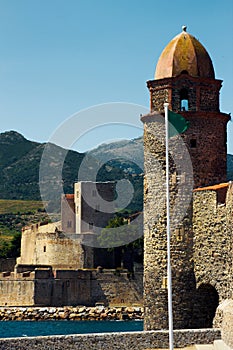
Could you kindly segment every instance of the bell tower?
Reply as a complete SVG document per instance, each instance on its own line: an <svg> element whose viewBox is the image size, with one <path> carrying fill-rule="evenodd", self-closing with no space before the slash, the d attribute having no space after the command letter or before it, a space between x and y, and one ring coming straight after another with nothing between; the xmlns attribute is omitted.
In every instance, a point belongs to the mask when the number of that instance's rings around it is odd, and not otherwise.
<svg viewBox="0 0 233 350"><path fill-rule="evenodd" d="M230 119L229 115L220 112L219 105L219 94L222 84L222 80L216 80L213 65L209 54L200 42L186 31L186 27L184 25L180 34L173 38L163 51L157 63L154 80L146 82L150 92L150 104L151 112L155 111L164 112L163 102L169 102L169 107L172 111L180 113L190 122L190 126L182 137L189 151L192 161L194 176L194 187L204 186L218 183L226 181L226 159L227 155L226 142L226 129L227 123Z"/></svg>
<svg viewBox="0 0 233 350"><path fill-rule="evenodd" d="M186 31L186 27L182 27L182 32L172 39L163 51L158 61L154 79L146 82L150 93L150 106L151 112L141 118L144 125L144 167L145 171L144 184L144 304L145 308L144 325L145 330L160 329L168 328L167 295L167 247L166 224L166 201L163 195L165 191L165 164L164 125L158 122L158 116L164 113L164 102L169 102L169 109L182 115L189 123L189 127L181 136L190 157L193 170L193 184L194 188L226 182L226 160L227 156L226 141L226 127L230 118L228 114L220 112L219 103L219 97L222 81L215 78L214 68L209 54L200 42ZM193 328L194 309L196 294L196 284L193 254L194 245L193 228L193 208L189 198L189 204L183 218L171 227L171 256L173 295L173 310L174 328ZM182 198L177 205L176 198L178 191L178 185L186 182L186 174L178 171L172 159L174 155L170 152L169 170L170 178L170 205L171 215L176 210L178 214L186 200L187 193L182 192ZM182 154L177 154L176 158L182 159ZM175 144L176 140L168 141Z"/></svg>

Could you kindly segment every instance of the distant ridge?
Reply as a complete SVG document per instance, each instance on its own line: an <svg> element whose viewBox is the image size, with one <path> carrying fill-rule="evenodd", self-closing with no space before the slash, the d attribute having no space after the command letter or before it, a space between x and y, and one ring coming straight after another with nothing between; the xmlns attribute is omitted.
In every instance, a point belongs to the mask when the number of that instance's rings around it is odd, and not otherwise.
<svg viewBox="0 0 233 350"><path fill-rule="evenodd" d="M39 181L39 170L40 162L46 143L40 143L28 140L18 133L14 131L0 133L0 199L40 200ZM79 166L84 156L84 154L72 151L68 151L63 170L68 176L64 179L65 185L67 191L72 190L71 184L75 179ZM51 155L54 165L54 155L67 151L57 145L50 144L52 151Z"/></svg>
<svg viewBox="0 0 233 350"><path fill-rule="evenodd" d="M142 175L138 180L137 175L142 174L142 169L136 165L132 161L124 160L124 156L120 156L120 148L124 147L124 154L127 149L127 144L132 145L130 149L137 157L140 152L136 151L138 147L138 141L124 141L119 144L113 145L104 145L85 154L70 150L66 150L56 145L49 143L40 143L28 140L22 135L15 131L8 131L0 134L0 199L36 200L40 200L39 177L39 170L41 158L44 151L45 147L50 149L48 162L51 173L59 166L62 170L63 189L65 193L73 193L73 183L77 180L79 168L83 158L87 155L90 160L90 169L102 162L101 153L106 155L110 154L110 159L107 164L101 167L98 173L97 181L103 181L114 180L124 178L129 178L134 185L136 194L132 205L138 207L134 210L140 210L142 206ZM60 188L58 184L56 198L51 197L51 201L56 210L60 210ZM114 149L117 149L117 160L110 161L114 154ZM91 171L87 172L86 177L80 180L91 180L90 175ZM64 166L60 161L65 157ZM113 148L111 155L107 149Z"/></svg>
<svg viewBox="0 0 233 350"><path fill-rule="evenodd" d="M77 180L78 170L83 159L86 155L91 159L90 164L90 169L95 164L104 164L99 170L96 181L102 181L115 180L123 178L129 179L134 186L135 195L131 205L131 210L142 210L143 192L143 137L131 140L123 140L101 145L85 154L70 150L68 151L54 144L42 143L27 140L24 136L15 131L8 131L0 134L0 199L40 200L39 181L39 169L41 157L46 146L51 148L51 158L49 162L51 168L55 169L62 166L59 160L62 155L66 154L65 160L62 173L63 183L63 189L65 193L73 193L73 183ZM228 171L227 175L229 180L233 180L233 155L228 155L227 159ZM56 198L51 198L57 210L60 204L60 193L59 191ZM81 180L92 180L87 172L85 179Z"/></svg>

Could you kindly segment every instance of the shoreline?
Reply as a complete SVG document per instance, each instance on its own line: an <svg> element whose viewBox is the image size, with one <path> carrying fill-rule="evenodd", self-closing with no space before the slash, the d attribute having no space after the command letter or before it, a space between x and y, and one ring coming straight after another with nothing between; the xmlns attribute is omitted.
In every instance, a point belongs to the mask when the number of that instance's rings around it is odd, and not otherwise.
<svg viewBox="0 0 233 350"><path fill-rule="evenodd" d="M144 316L144 311L143 307L139 306L138 307L124 306L109 307L101 306L88 307L84 306L70 307L72 306L65 306L63 307L0 307L0 321L39 321L58 320L81 321L91 321L114 320L112 321L121 320L143 320Z"/></svg>

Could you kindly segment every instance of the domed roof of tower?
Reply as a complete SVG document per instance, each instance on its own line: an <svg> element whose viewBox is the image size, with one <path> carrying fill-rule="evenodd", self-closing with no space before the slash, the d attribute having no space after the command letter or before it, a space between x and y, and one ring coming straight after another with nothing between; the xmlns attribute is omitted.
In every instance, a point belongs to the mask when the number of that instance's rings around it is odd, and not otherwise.
<svg viewBox="0 0 233 350"><path fill-rule="evenodd" d="M215 78L214 68L210 57L208 53L202 44L193 36L186 32L187 26L182 26L182 32L172 39L168 45L164 49L158 61L155 73L155 79L161 79L165 78L174 77L182 73L187 73L191 76L195 77L208 78Z"/></svg>

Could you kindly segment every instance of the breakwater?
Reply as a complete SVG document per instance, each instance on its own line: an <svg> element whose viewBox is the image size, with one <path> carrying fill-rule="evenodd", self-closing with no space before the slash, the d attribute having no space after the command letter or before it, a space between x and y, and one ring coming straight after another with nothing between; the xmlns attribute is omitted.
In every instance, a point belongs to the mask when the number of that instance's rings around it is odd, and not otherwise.
<svg viewBox="0 0 233 350"><path fill-rule="evenodd" d="M34 321L53 320L72 320L76 321L91 320L99 321L104 320L142 320L144 315L143 312L143 307L106 307L102 306L88 307L84 306L76 307L65 307L0 307L0 321L17 321L30 320Z"/></svg>

